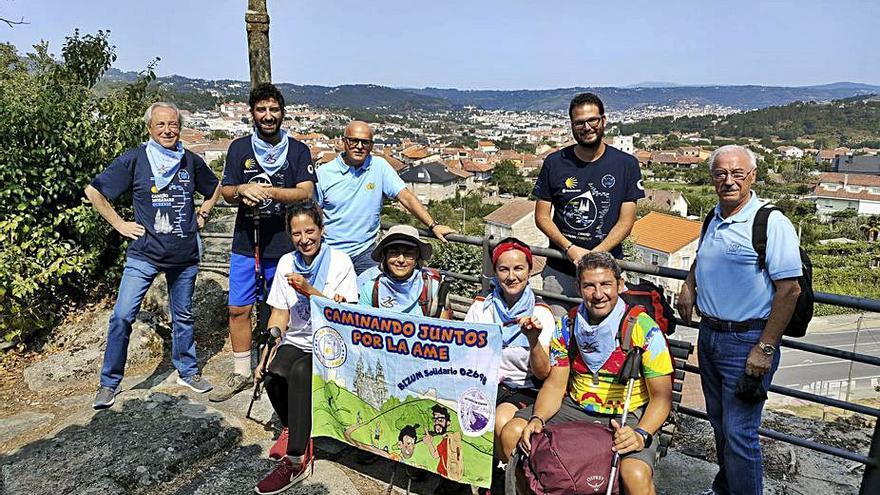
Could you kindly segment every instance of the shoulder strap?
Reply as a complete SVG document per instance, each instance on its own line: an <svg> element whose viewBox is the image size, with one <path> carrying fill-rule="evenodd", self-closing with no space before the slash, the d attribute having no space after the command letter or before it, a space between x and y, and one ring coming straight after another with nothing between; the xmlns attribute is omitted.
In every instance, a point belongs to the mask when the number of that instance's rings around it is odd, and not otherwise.
<svg viewBox="0 0 880 495"><path fill-rule="evenodd" d="M423 283L421 292L419 296L419 306L420 304L423 316L432 316L432 302L430 285L431 277L428 271L422 268L421 273Z"/></svg>
<svg viewBox="0 0 880 495"><path fill-rule="evenodd" d="M646 311L641 306L635 305L631 306L627 305L625 316L621 321L618 332L618 336L620 341L620 347L624 352L628 352L632 347L632 336L633 330L637 322L639 315Z"/></svg>
<svg viewBox="0 0 880 495"><path fill-rule="evenodd" d="M377 308L379 307L379 279L381 276L381 274L374 279L374 282L372 292L372 297L371 299L372 307Z"/></svg>
<svg viewBox="0 0 880 495"><path fill-rule="evenodd" d="M770 214L774 211L782 211L776 206L771 203L767 203L760 207L755 214L752 230L752 244L753 248L757 254L758 260L758 265L761 270L766 270L766 258L767 236L768 221Z"/></svg>
<svg viewBox="0 0 880 495"><path fill-rule="evenodd" d="M715 211L713 207L707 214L704 220L701 228L700 239L700 244L703 238L704 237L709 225L715 216Z"/></svg>
<svg viewBox="0 0 880 495"><path fill-rule="evenodd" d="M569 332L568 347L568 356L570 369L573 371L573 367L574 359L576 355L577 347L575 343L575 331L574 333L575 320L579 306L575 306L568 311L568 328Z"/></svg>

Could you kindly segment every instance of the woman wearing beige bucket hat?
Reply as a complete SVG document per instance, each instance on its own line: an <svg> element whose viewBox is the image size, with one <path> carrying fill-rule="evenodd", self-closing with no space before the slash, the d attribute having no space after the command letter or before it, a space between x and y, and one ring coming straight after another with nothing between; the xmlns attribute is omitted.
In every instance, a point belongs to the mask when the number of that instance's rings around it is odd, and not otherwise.
<svg viewBox="0 0 880 495"><path fill-rule="evenodd" d="M359 304L386 309L401 313L429 316L438 316L444 306L438 297L441 279L438 271L422 266L430 259L433 249L429 243L421 239L416 228L408 225L397 225L390 228L371 253L371 258L379 263L380 273L377 277L363 282L359 292Z"/></svg>

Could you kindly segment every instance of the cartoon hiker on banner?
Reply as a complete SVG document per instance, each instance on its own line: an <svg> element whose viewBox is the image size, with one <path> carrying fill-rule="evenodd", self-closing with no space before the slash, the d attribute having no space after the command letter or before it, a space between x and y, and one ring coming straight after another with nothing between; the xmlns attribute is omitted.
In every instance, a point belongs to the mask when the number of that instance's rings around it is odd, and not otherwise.
<svg viewBox="0 0 880 495"><path fill-rule="evenodd" d="M461 436L461 432L448 432L450 417L447 407L436 405L431 408L432 412L434 434L430 433L426 426L423 440L431 455L439 460L437 468L438 473L453 480L460 480L463 473ZM433 437L441 437L440 442L435 446Z"/></svg>
<svg viewBox="0 0 880 495"><path fill-rule="evenodd" d="M396 447L400 453L390 451L388 446L379 447L378 436L375 440L375 445L365 444L356 440L352 437L352 433L365 425L361 424L355 424L344 431L344 437L348 443L354 445L363 450L379 456L385 457L397 462L403 459L409 459L413 456L418 435L417 429L421 426L419 424L411 425L407 424L400 430ZM381 428L378 430L381 435Z"/></svg>

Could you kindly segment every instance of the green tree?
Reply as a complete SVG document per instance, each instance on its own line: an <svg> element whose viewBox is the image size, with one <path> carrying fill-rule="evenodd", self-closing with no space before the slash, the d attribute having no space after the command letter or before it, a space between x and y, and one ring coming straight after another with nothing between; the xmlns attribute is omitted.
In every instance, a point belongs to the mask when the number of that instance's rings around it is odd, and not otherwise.
<svg viewBox="0 0 880 495"><path fill-rule="evenodd" d="M503 160L495 166L490 182L498 186L500 192L517 196L525 197L529 195L532 189L532 184L524 179L519 173L513 162L509 160Z"/></svg>
<svg viewBox="0 0 880 495"><path fill-rule="evenodd" d="M83 199L83 188L120 153L144 140L146 136L142 116L148 103L147 84L153 79L152 64L137 82L115 88L100 96L94 90L95 84L116 59L115 48L109 43L109 32L101 31L94 35L82 35L76 31L65 41L59 62L49 53L47 44L36 45L27 58L27 68L17 61L19 55L11 45L2 45L0 56L0 228L0 314L14 316L0 319L0 335L9 340L29 331L53 326L64 307L84 295L84 290L115 282L116 271L107 271L119 257L123 246L121 240Z"/></svg>

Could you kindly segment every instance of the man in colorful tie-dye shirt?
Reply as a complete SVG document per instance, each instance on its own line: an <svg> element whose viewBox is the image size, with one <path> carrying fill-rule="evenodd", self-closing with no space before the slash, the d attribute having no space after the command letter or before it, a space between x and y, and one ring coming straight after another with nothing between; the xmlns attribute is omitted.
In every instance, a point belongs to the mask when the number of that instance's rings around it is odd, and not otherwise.
<svg viewBox="0 0 880 495"><path fill-rule="evenodd" d="M603 422L614 428L614 449L622 455L620 470L625 493L655 494L652 477L657 445L652 439L669 414L672 401L672 361L665 338L657 325L648 314L629 308L618 295L624 288L621 270L613 256L605 252L593 252L583 256L577 264L577 276L582 302L574 313L562 318L556 329L550 348L551 373L542 386L535 405L520 410L502 431L502 442L505 453L508 458L518 444L525 452L529 451L531 434L540 432L546 424L574 421ZM630 345L644 349L641 358L641 378L635 381L626 425L619 424L626 396L626 385L617 383L617 376L626 356L620 341L621 323L630 312L638 315L632 328Z"/></svg>

